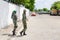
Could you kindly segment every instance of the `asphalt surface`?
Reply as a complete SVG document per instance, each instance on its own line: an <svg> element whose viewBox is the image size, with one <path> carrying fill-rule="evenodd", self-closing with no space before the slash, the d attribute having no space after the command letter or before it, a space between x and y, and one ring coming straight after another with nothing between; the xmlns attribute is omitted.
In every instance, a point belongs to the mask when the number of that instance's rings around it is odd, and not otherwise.
<svg viewBox="0 0 60 40"><path fill-rule="evenodd" d="M41 14L43 15L38 15L29 17L28 24L27 23L28 27L28 28L26 32L27 35L23 36L20 36L19 32L20 32L21 29L22 31L22 26L21 22L18 22L19 27L18 28L16 33L17 35L16 36L12 36L13 25L8 26L10 27L4 29L0 29L0 40L60 40L60 16L51 16L47 14Z"/></svg>

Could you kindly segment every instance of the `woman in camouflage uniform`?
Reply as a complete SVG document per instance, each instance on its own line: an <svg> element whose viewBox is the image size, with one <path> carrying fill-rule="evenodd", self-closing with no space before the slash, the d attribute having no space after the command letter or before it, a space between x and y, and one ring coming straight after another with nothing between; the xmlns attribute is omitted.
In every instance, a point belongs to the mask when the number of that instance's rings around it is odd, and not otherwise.
<svg viewBox="0 0 60 40"><path fill-rule="evenodd" d="M27 34L25 33L27 28L26 18L27 20L26 15L26 11L25 9L22 16L24 17L22 17L23 27L24 28L20 33L22 37L22 32L24 36L25 35Z"/></svg>
<svg viewBox="0 0 60 40"><path fill-rule="evenodd" d="M13 32L13 35L15 35L16 27L17 29L17 20L16 11L13 11L11 18L12 18L14 26L14 28L12 32Z"/></svg>

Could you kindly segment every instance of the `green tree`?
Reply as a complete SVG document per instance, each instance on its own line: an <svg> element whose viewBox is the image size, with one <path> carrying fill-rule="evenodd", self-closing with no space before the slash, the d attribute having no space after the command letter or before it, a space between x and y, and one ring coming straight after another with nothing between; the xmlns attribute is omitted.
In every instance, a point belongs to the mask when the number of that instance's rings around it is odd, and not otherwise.
<svg viewBox="0 0 60 40"><path fill-rule="evenodd" d="M33 11L34 10L34 6L35 0L28 0L30 1L26 1L24 5L26 8L30 9L30 11Z"/></svg>
<svg viewBox="0 0 60 40"><path fill-rule="evenodd" d="M8 1L18 5L22 5L29 9L31 11L35 10L34 9L34 6L35 0L10 0Z"/></svg>
<svg viewBox="0 0 60 40"><path fill-rule="evenodd" d="M42 9L38 9L38 11L42 11Z"/></svg>
<svg viewBox="0 0 60 40"><path fill-rule="evenodd" d="M56 1L58 2L54 2L51 7L50 9L55 9L59 10L60 8L60 1Z"/></svg>
<svg viewBox="0 0 60 40"><path fill-rule="evenodd" d="M48 11L48 9L47 8L43 8L43 11Z"/></svg>

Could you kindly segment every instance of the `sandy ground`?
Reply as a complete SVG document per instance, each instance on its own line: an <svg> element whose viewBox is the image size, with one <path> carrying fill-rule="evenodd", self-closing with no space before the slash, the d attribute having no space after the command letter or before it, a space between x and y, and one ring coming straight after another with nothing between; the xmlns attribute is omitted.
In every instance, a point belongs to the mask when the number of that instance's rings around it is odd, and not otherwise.
<svg viewBox="0 0 60 40"><path fill-rule="evenodd" d="M19 29L18 27L17 32L16 34L18 35L14 36L10 36L12 35L13 25L11 25L7 28L3 29L0 29L0 40L60 40L60 16L51 16L47 14L41 14L43 15L31 16L29 19L28 24L28 28L26 32L27 35L25 36L20 36L19 32L20 32L21 29L22 31L22 26L21 22L18 22Z"/></svg>

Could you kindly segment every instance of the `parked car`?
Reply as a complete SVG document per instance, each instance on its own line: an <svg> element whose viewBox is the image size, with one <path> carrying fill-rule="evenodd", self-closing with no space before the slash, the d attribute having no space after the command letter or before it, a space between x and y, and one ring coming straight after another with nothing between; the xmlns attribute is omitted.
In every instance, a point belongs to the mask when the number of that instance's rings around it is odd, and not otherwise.
<svg viewBox="0 0 60 40"><path fill-rule="evenodd" d="M34 12L32 12L31 16L36 16L36 13Z"/></svg>

